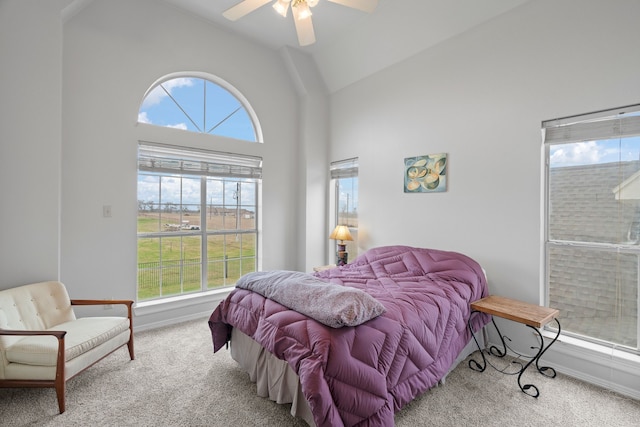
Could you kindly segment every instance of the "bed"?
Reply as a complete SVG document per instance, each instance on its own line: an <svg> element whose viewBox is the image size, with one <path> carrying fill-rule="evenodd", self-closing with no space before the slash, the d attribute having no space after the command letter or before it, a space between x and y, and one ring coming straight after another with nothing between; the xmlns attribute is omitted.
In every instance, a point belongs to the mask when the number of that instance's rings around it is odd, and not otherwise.
<svg viewBox="0 0 640 427"><path fill-rule="evenodd" d="M243 276L229 296L216 307L209 319L214 353L231 344L231 355L258 385L258 393L281 403L292 403L291 413L316 426L394 426L394 414L416 397L437 384L472 347L470 328L477 331L491 319L486 314L474 315L470 322L470 303L488 295L485 273L477 262L462 253L397 245L373 248L358 256L351 264L311 274L285 271L257 272Z"/></svg>

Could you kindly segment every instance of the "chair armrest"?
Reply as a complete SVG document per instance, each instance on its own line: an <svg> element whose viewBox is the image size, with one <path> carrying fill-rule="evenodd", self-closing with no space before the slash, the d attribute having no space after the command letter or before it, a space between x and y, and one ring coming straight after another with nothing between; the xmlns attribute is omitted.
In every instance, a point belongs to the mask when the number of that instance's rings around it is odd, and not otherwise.
<svg viewBox="0 0 640 427"><path fill-rule="evenodd" d="M56 363L55 385L58 395L59 403L60 401L60 389L64 390L65 376L65 336L68 331L54 331L32 330L12 330L0 329L0 335L23 336L54 336L57 340L58 346L57 350ZM62 413L64 410L64 400L60 408Z"/></svg>
<svg viewBox="0 0 640 427"><path fill-rule="evenodd" d="M28 336L49 335L54 336L60 340L66 335L67 331L52 331L30 330L12 330L0 329L0 335L21 336Z"/></svg>
<svg viewBox="0 0 640 427"><path fill-rule="evenodd" d="M134 302L131 300L116 300L94 299L71 299L71 305L126 305L130 307Z"/></svg>
<svg viewBox="0 0 640 427"><path fill-rule="evenodd" d="M128 317L131 323L132 317L132 306L135 301L129 300L116 300L94 299L71 299L70 301L72 306L74 305L78 306L99 305L127 305Z"/></svg>

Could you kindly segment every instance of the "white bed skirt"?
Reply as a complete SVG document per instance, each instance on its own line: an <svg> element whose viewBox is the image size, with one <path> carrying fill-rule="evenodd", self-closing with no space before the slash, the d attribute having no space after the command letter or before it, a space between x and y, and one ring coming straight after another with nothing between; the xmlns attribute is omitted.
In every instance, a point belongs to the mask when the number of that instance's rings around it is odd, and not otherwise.
<svg viewBox="0 0 640 427"><path fill-rule="evenodd" d="M310 426L315 427L313 416L306 400L303 396L299 378L286 362L277 358L250 337L236 329L233 329L230 346L230 353L232 357L249 375L250 380L257 384L257 393L260 397L264 397L281 404L291 404L291 414L306 421ZM472 338L455 361L449 372L470 354L478 349ZM476 333L480 346L484 346L484 335ZM442 385L445 381L446 375L439 381Z"/></svg>
<svg viewBox="0 0 640 427"><path fill-rule="evenodd" d="M250 380L256 383L258 396L267 398L280 404L291 404L291 414L304 420L311 426L315 427L312 414L307 402L303 396L298 375L294 372L286 362L277 358L250 337L236 329L233 329L230 346L230 352L232 357L249 375Z"/></svg>

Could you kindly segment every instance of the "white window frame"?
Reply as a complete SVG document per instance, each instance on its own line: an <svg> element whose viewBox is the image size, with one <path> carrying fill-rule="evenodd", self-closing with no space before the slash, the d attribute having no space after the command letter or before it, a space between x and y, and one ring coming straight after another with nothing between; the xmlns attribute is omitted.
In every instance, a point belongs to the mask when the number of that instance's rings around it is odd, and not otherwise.
<svg viewBox="0 0 640 427"><path fill-rule="evenodd" d="M330 183L329 222L330 230L327 231L327 237L337 225L346 225L344 224L338 224L339 212L340 207L339 198L339 179L344 178L358 178L359 168L359 158L355 157L337 161L331 162L330 167ZM348 262L352 261L358 254L358 227L349 226L349 230L354 240L351 242L347 242L347 251L349 254ZM328 257L330 264L335 264L336 260L336 248L333 241L329 248ZM358 202L355 200L356 206Z"/></svg>
<svg viewBox="0 0 640 427"><path fill-rule="evenodd" d="M549 161L551 145L622 138L640 135L640 104L614 109L544 121L542 125L543 145L544 184L543 217L544 224L543 231L543 257L544 299L548 306L550 299L550 252L551 248L582 248L594 250L602 250L630 254L635 254L640 258L640 247L626 242L603 242L563 241L551 239L549 228L550 208L549 204L550 198L549 178L550 168ZM563 327L563 334L569 337L570 342L581 343L586 347L598 346L611 349L615 353L624 352L639 355L640 343L640 292L638 292L637 332L638 338L635 350L593 337L576 334ZM640 282L640 271L638 277Z"/></svg>
<svg viewBox="0 0 640 427"><path fill-rule="evenodd" d="M192 78L205 80L215 84L226 90L237 99L249 117L253 125L253 130L255 138L252 142L263 143L263 135L258 116L245 96L236 88L225 80L217 76L202 72L176 72L164 76L155 81L144 94L140 108L142 108L147 97L160 85L171 80L183 78ZM153 126L168 127L164 125L157 125L151 124ZM139 116L139 123L145 123L140 121Z"/></svg>
<svg viewBox="0 0 640 427"><path fill-rule="evenodd" d="M249 261L253 264L244 266L242 253L235 262L240 263L240 273L256 271L258 267L259 247L258 221L259 213L258 206L262 172L262 159L258 157L185 148L155 143L139 142L138 173L193 178L200 178L200 224L197 229L182 229L166 231L159 228L156 232L137 233L138 239L157 239L194 236L200 238L200 292L209 292L211 288L208 283L208 268L212 261L208 258L208 236L236 236L251 235L255 240L255 251L252 257L244 259L245 263ZM249 229L207 229L207 182L212 179L247 180L254 183L253 207L255 208L254 227ZM195 293L182 291L165 296L161 294L157 297L142 300L169 298ZM227 282L225 277L224 285L216 288L232 287L236 282Z"/></svg>
<svg viewBox="0 0 640 427"><path fill-rule="evenodd" d="M137 135L138 142L149 142L194 151L201 150L210 154L216 152L223 156L235 155L239 158L243 157L253 157L261 160L262 151L263 135L258 117L248 100L238 89L220 77L205 72L195 71L181 71L161 76L147 90L142 98L138 114ZM172 125L155 124L151 121L147 121L144 108L146 98L156 87L165 82L180 78L191 79L189 78L201 79L219 86L233 96L241 104L241 108L249 117L253 126L253 136L248 138L228 136L224 134L187 132L174 129ZM180 308L218 301L222 295L228 294L231 287L227 287L199 292L142 301L136 304L136 315L144 316ZM262 244L261 240L262 230L261 213L262 205L262 188L261 178L256 187L257 192L255 225L257 229L255 254L256 264L256 271L260 269L262 264L261 253ZM239 106L230 109L228 114L232 114ZM206 113L208 100L204 100L204 108ZM181 102L178 98L173 102ZM238 151L234 148L238 143Z"/></svg>

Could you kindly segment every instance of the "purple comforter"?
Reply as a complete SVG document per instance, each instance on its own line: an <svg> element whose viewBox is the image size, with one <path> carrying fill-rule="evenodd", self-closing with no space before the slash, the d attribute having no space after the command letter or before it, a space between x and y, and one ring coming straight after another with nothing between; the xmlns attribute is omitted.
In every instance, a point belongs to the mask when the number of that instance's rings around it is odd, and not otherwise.
<svg viewBox="0 0 640 427"><path fill-rule="evenodd" d="M448 371L471 337L467 327L471 302L489 295L482 268L472 259L459 253L402 246L389 246L371 249L355 259L352 264L339 268L327 270L314 275L331 282L364 290L382 303L386 310L384 314L355 327L331 328L249 290L235 289L213 312L209 320L215 352L229 341L231 328L237 328L255 340L277 357L287 362L300 378L303 393L309 404L317 426L394 426L394 414L414 398L436 384ZM488 322L489 316L474 315L472 325L475 331Z"/></svg>

